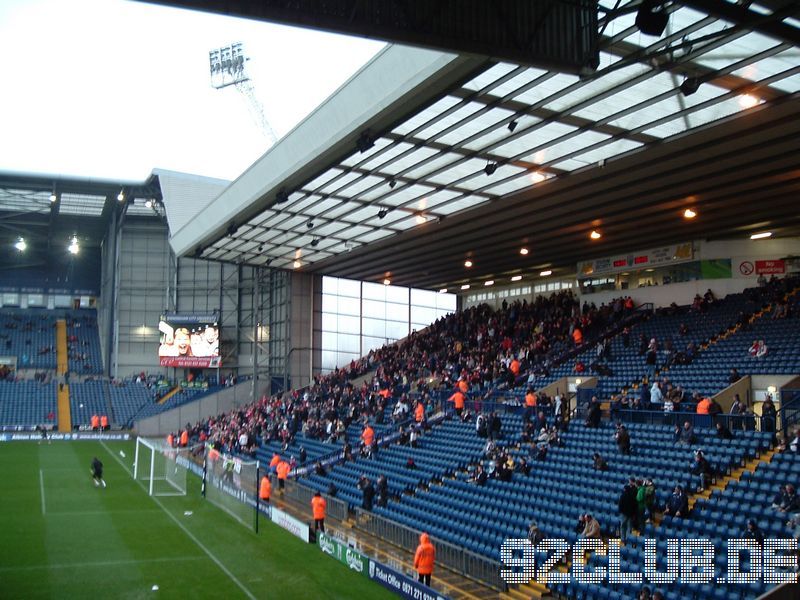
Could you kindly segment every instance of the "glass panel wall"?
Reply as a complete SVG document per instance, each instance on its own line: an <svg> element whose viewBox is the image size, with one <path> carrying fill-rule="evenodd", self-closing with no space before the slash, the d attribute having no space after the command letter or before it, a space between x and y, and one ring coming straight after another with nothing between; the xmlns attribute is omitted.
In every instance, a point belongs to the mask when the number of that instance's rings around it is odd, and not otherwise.
<svg viewBox="0 0 800 600"><path fill-rule="evenodd" d="M446 294L425 290L329 277L323 277L322 300L322 345L321 366L324 373L369 353L369 351L404 338L413 331L423 329L438 319L456 310L457 297L453 294Z"/></svg>

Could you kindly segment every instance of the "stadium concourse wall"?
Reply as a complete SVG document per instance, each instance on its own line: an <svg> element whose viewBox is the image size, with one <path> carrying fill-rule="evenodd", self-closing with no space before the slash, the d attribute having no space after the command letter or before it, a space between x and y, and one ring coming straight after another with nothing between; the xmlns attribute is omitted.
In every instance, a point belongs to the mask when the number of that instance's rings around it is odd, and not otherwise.
<svg viewBox="0 0 800 600"><path fill-rule="evenodd" d="M203 397L199 399L150 417L136 421L133 429L139 435L145 437L154 437L163 436L182 428L188 423L194 424L198 421L224 413L243 405L247 404L260 397L267 391L268 382L259 380L256 385L251 381L244 381L233 386Z"/></svg>

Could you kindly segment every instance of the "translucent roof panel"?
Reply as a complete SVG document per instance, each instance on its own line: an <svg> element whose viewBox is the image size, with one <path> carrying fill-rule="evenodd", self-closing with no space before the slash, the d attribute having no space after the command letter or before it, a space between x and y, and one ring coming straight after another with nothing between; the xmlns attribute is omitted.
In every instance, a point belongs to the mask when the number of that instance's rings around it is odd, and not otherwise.
<svg viewBox="0 0 800 600"><path fill-rule="evenodd" d="M91 216L97 216L101 215L105 204L105 197L76 194L65 194L61 194L60 212L67 214ZM144 199L136 199L137 203L141 200L140 204L144 204ZM148 211L152 214L152 210L147 206ZM129 212L134 207L128 207Z"/></svg>
<svg viewBox="0 0 800 600"><path fill-rule="evenodd" d="M26 212L47 213L51 211L50 193L46 192L36 192L24 190L6 189L0 189L0 210Z"/></svg>
<svg viewBox="0 0 800 600"><path fill-rule="evenodd" d="M290 202L270 208L277 213L249 221L260 226L247 234L251 240L265 240L280 246L268 251L291 265L300 251L303 265L431 222L539 186L548 186L548 180L648 146L746 111L762 102L800 91L800 50L780 41L673 2L665 4L670 18L663 36L643 35L635 25L639 0L600 0L600 62L596 72L580 76L503 62L491 63L419 109L402 107L386 121L393 123L391 131L378 131L374 145L365 152L354 152L330 164L309 182L290 192ZM687 77L701 77L698 89L686 96L679 88ZM312 248L300 248L315 236L326 241ZM752 4L748 8L769 14L769 9ZM310 218L315 220L313 233L304 228Z"/></svg>

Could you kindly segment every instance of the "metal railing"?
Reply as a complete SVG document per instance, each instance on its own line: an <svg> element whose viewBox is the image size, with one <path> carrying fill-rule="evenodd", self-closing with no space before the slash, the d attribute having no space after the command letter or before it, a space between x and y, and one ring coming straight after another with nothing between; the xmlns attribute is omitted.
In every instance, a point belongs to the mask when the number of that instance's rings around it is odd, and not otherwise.
<svg viewBox="0 0 800 600"><path fill-rule="evenodd" d="M694 428L713 428L718 421L735 433L742 430L749 431L774 432L776 419L753 414L741 415L719 414L713 416L682 411L670 412L647 410L620 410L611 410L611 420L629 423L636 423L666 425L681 425L688 421Z"/></svg>
<svg viewBox="0 0 800 600"><path fill-rule="evenodd" d="M781 388L780 421L780 429L788 434L794 425L800 423L800 389L795 389Z"/></svg>
<svg viewBox="0 0 800 600"><path fill-rule="evenodd" d="M431 536L436 549L436 564L478 581L487 586L499 591L506 591L507 587L500 574L502 566L500 563ZM375 514L361 509L356 509L356 527L378 538L412 552L418 545L421 532Z"/></svg>
<svg viewBox="0 0 800 600"><path fill-rule="evenodd" d="M310 503L316 492L311 488L301 485L296 482L291 480L287 480L284 491L285 497L289 498L295 501L300 505L309 507L309 515L310 513ZM326 512L327 516L344 522L348 516L348 504L341 500L331 497L326 494L322 494L327 502Z"/></svg>

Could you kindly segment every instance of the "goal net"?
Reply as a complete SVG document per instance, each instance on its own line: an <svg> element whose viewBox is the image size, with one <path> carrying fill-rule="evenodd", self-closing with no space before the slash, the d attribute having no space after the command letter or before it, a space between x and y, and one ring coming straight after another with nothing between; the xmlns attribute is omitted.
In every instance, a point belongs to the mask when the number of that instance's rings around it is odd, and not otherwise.
<svg viewBox="0 0 800 600"><path fill-rule="evenodd" d="M138 437L136 446L134 464L134 478L144 483L150 496L175 496L186 495L187 485L186 467L189 448L172 448L163 441Z"/></svg>
<svg viewBox="0 0 800 600"><path fill-rule="evenodd" d="M257 494L258 461L249 461L236 457L220 453L207 446L204 452L204 483L203 488L205 498L218 507L246 526L256 528Z"/></svg>

